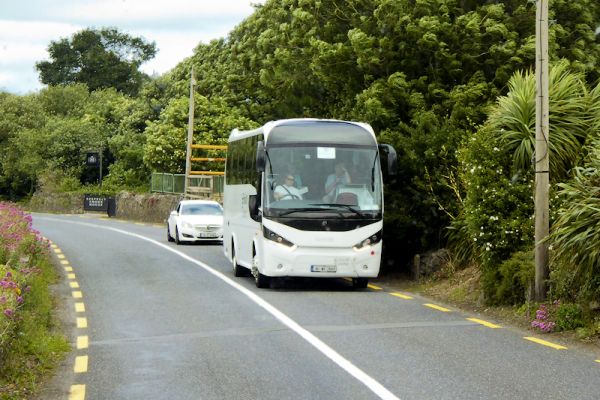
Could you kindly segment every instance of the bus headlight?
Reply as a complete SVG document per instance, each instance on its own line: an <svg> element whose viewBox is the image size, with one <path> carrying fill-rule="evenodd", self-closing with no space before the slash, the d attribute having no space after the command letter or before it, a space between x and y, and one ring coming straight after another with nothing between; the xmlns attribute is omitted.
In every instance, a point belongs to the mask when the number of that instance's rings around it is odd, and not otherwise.
<svg viewBox="0 0 600 400"><path fill-rule="evenodd" d="M382 237L382 232L381 230L376 233L372 235L358 243L353 246L354 250L361 250L377 243L381 241Z"/></svg>
<svg viewBox="0 0 600 400"><path fill-rule="evenodd" d="M277 243L280 244L290 247L294 246L294 244L289 241L276 233L263 226L263 233L264 237Z"/></svg>

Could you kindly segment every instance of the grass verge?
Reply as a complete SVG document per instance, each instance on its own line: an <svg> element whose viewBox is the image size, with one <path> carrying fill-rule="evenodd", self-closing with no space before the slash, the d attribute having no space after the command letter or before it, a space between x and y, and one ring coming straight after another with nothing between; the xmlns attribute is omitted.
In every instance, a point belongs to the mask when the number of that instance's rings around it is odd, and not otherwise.
<svg viewBox="0 0 600 400"><path fill-rule="evenodd" d="M61 332L53 313L55 306L49 285L57 281L57 274L50 260L48 244L31 227L31 217L16 206L8 203L0 203L0 399L5 400L27 399L36 392L47 373L53 369L70 349L68 342Z"/></svg>

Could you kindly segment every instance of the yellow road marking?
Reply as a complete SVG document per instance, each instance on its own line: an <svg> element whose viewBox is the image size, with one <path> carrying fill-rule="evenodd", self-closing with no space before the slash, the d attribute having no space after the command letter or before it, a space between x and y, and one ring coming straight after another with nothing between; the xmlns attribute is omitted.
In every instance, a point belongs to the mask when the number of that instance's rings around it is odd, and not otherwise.
<svg viewBox="0 0 600 400"><path fill-rule="evenodd" d="M540 339L533 337L524 337L524 339L552 348L558 350L562 350L567 349L567 347L550 342Z"/></svg>
<svg viewBox="0 0 600 400"><path fill-rule="evenodd" d="M74 273L68 273L67 275L67 279L74 280L76 279L76 277Z"/></svg>
<svg viewBox="0 0 600 400"><path fill-rule="evenodd" d="M595 362L600 363L600 358L599 360L595 360Z"/></svg>
<svg viewBox="0 0 600 400"><path fill-rule="evenodd" d="M59 247L55 244L51 244L51 248L55 249Z"/></svg>
<svg viewBox="0 0 600 400"><path fill-rule="evenodd" d="M78 282L69 282L69 286L72 288L76 289L80 287L79 286Z"/></svg>
<svg viewBox="0 0 600 400"><path fill-rule="evenodd" d="M89 343L88 336L78 336L77 339L77 349L87 349Z"/></svg>
<svg viewBox="0 0 600 400"><path fill-rule="evenodd" d="M66 257L62 254L57 254L57 256L56 254L57 258L61 259L65 259Z"/></svg>
<svg viewBox="0 0 600 400"><path fill-rule="evenodd" d="M372 284L368 284L367 287L374 290L383 290L382 288Z"/></svg>
<svg viewBox="0 0 600 400"><path fill-rule="evenodd" d="M489 328L496 329L501 328L501 326L495 324L482 320L475 318L467 318L467 320L480 324Z"/></svg>
<svg viewBox="0 0 600 400"><path fill-rule="evenodd" d="M87 328L87 318L83 317L79 317L75 320L77 320L77 328Z"/></svg>
<svg viewBox="0 0 600 400"><path fill-rule="evenodd" d="M85 392L86 386L84 385L71 385L69 397L69 400L84 400L85 398Z"/></svg>
<svg viewBox="0 0 600 400"><path fill-rule="evenodd" d="M438 305L427 303L424 304L424 306L440 311L445 312L451 312L451 310Z"/></svg>
<svg viewBox="0 0 600 400"><path fill-rule="evenodd" d="M413 299L413 297L408 295L403 294L398 292L391 292L390 295L398 297L402 299L409 300Z"/></svg>
<svg viewBox="0 0 600 400"><path fill-rule="evenodd" d="M75 360L74 372L77 373L83 373L87 372L88 368L88 357L87 355L85 356L77 356Z"/></svg>
<svg viewBox="0 0 600 400"><path fill-rule="evenodd" d="M57 248L53 248L53 251L57 254L62 254L62 250L60 248L56 247Z"/></svg>
<svg viewBox="0 0 600 400"><path fill-rule="evenodd" d="M70 266L65 266L64 268L65 272L73 272L73 268Z"/></svg>
<svg viewBox="0 0 600 400"><path fill-rule="evenodd" d="M78 298L82 298L82 292L80 291L72 291L72 297L78 299Z"/></svg>
<svg viewBox="0 0 600 400"><path fill-rule="evenodd" d="M63 265L69 265L69 261L67 260L62 260L59 262Z"/></svg>
<svg viewBox="0 0 600 400"><path fill-rule="evenodd" d="M80 312L85 312L85 307L84 303L80 302L76 302L78 303L75 303L75 311L79 313Z"/></svg>
<svg viewBox="0 0 600 400"><path fill-rule="evenodd" d="M143 226L146 224L144 223L136 222L133 224Z"/></svg>

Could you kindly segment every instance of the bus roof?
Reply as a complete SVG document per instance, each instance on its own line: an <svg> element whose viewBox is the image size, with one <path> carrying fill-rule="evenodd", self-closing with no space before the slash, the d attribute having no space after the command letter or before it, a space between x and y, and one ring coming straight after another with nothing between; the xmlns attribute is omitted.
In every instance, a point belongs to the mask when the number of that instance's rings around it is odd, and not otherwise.
<svg viewBox="0 0 600 400"><path fill-rule="evenodd" d="M264 135L266 144L272 144L295 143L307 141L314 141L306 137L307 130L317 129L320 134L321 141L326 142L334 142L347 141L352 144L363 145L376 145L376 140L374 132L370 125L364 123L348 121L327 119L300 118L298 119L290 119L271 121L256 129L252 130L242 131L235 129L231 132L228 141L229 142L261 134Z"/></svg>

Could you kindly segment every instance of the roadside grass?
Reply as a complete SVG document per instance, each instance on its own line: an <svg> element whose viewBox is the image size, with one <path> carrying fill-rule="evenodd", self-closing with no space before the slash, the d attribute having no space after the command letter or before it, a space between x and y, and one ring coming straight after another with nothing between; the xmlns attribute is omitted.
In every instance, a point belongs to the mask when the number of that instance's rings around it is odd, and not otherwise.
<svg viewBox="0 0 600 400"><path fill-rule="evenodd" d="M15 205L7 203L0 203L0 400L28 399L38 390L40 384L71 348L62 333L54 315L55 301L51 293L50 286L57 281L58 276L50 259L48 245L31 227L31 218Z"/></svg>
<svg viewBox="0 0 600 400"><path fill-rule="evenodd" d="M484 303L483 291L480 285L480 272L478 267L474 265L461 269L456 269L452 264L448 264L440 271L430 276L417 281L409 280L406 276L388 277L384 276L381 283L396 289L410 292L428 297L443 303L471 313L480 314L501 324L513 326L518 328L586 347L593 351L600 353L600 318L589 318L584 326L573 329L565 329L548 333L532 328L532 322L536 319L536 315L540 308L546 307L550 310L558 310L562 307L554 304L561 302L552 302L543 306L538 303L530 301L520 305L488 305ZM554 312L549 316L560 325L565 319L560 312ZM572 308L572 305L567 303L568 308Z"/></svg>

